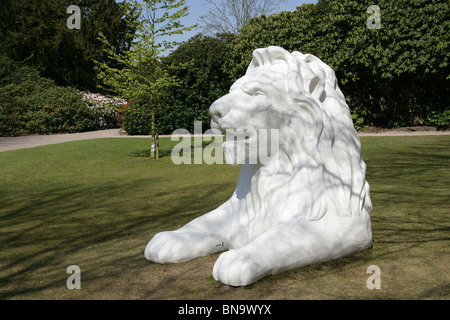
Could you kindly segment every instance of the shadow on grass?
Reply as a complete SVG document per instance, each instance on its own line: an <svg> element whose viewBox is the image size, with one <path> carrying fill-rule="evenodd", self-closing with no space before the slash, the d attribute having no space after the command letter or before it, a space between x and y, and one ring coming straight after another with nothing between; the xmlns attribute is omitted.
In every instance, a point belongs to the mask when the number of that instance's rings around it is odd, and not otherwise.
<svg viewBox="0 0 450 320"><path fill-rule="evenodd" d="M164 141L165 142L163 147L160 147L159 153L160 157L160 159L168 157L172 157L171 156L173 148L174 147L180 142ZM150 158L151 153L151 149L149 147L148 149L135 151L130 154L131 157L144 158ZM194 144L194 138L192 138L191 141L191 149L190 147L192 159L195 153L196 152L194 152L197 147ZM214 142L206 141L202 141L202 149L206 148L209 145Z"/></svg>
<svg viewBox="0 0 450 320"><path fill-rule="evenodd" d="M0 193L2 201L0 209L0 251L2 255L0 263L0 299L19 298L45 298L62 299L71 298L73 293L66 288L66 268L72 264L80 265L82 273L82 289L78 296L83 298L152 297L191 298L179 292L183 285L196 285L195 280L189 279L199 264L194 261L187 264L163 266L149 263L143 258L143 249L153 235L160 231L175 229L222 204L230 195L223 191L224 187L231 190L236 178L199 181L192 179L200 172L211 175L203 166L178 169L185 175L173 178L174 167L166 168L170 175L157 172L150 177L143 178L142 173L111 180L90 181L89 176L81 181L73 180L70 184L57 183L32 187L18 180L3 184ZM421 265L412 265L423 269L421 276L428 279L430 285L390 293L396 298L448 297L448 284L440 273L446 265L439 261L448 246L449 224L445 209L448 204L448 156L440 149L434 153L430 149L386 152L381 146L368 155L368 180L372 187L374 248L340 259L270 276L247 288L233 289L211 283L205 287L216 297L238 298L243 294L253 293L253 297L269 296L290 280L295 283L297 293L309 285L325 284L345 268L353 278L355 270L362 270L364 283L365 269L372 264L382 264L383 272L400 264L395 284L407 283L410 259L429 259ZM346 291L345 281L335 284L343 290L339 297L358 297L359 292ZM130 157L141 157L138 150ZM300 283L299 279L315 281ZM430 272L430 261L435 262ZM450 145L444 143L439 148Z"/></svg>
<svg viewBox="0 0 450 320"><path fill-rule="evenodd" d="M164 190L151 194L154 203L146 202L145 186L149 186L147 178L114 184L108 183L103 184L49 188L33 194L23 196L21 202L12 201L5 203L0 213L0 250L3 254L0 275L0 299L4 299L26 296L38 297L43 291L60 289L69 291L65 287L67 278L66 269L70 264L80 265L82 272L82 283L87 284L89 280L108 279L117 279L133 265L142 268L150 263L143 258L143 252L146 244L156 232L173 229L181 226L197 216L205 213L215 208L205 204L210 202L205 200L224 186L219 183L210 187L207 193L193 195L191 187L185 186L170 190ZM164 178L152 180L151 187L154 191L164 185ZM131 203L126 195L137 194L138 203Z"/></svg>
<svg viewBox="0 0 450 320"><path fill-rule="evenodd" d="M149 149L144 150L136 151L130 154L131 157L142 158L150 158L151 154L151 150ZM171 155L171 150L161 150L160 148L159 153L160 160L161 159L172 156Z"/></svg>

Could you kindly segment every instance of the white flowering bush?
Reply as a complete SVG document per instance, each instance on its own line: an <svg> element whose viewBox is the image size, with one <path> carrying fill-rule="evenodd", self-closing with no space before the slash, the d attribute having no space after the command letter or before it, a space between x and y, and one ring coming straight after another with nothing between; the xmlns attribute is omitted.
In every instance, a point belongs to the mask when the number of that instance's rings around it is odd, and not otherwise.
<svg viewBox="0 0 450 320"><path fill-rule="evenodd" d="M82 96L83 101L85 102L87 107L91 110L97 122L99 129L108 129L117 127L119 124L116 117L119 110L121 110L121 107L129 103L124 99L115 97L107 97L97 93L92 93L88 91L78 91Z"/></svg>

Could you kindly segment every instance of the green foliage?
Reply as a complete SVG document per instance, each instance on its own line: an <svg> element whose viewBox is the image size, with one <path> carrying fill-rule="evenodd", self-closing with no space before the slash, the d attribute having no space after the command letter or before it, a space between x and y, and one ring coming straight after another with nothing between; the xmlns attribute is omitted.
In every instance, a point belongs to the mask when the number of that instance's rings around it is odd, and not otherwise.
<svg viewBox="0 0 450 320"><path fill-rule="evenodd" d="M433 126L434 126L439 130L445 130L449 128L450 122L450 110L447 109L440 113L436 111L431 111L427 118L427 124Z"/></svg>
<svg viewBox="0 0 450 320"><path fill-rule="evenodd" d="M152 120L151 116L144 110L149 107L145 105L147 103L143 100L137 100L139 101L134 101L130 104L128 109L124 112L123 123L122 128L130 135L150 135L152 130L151 126Z"/></svg>
<svg viewBox="0 0 450 320"><path fill-rule="evenodd" d="M0 136L16 136L28 134L69 133L103 129L115 127L114 106L104 104L98 105L91 100L86 100L86 95L73 88L56 86L53 81L42 77L36 69L12 61L0 55Z"/></svg>
<svg viewBox="0 0 450 320"><path fill-rule="evenodd" d="M178 81L178 85L167 87L162 94L162 99L166 107L163 114L158 115L159 122L158 126L162 133L172 133L175 129L184 128L193 133L194 126L194 121L202 121L204 130L208 129L210 122L210 117L208 113L209 106L216 100L227 93L232 83L230 77L224 70L225 61L228 54L228 44L233 36L226 34L215 37L205 37L199 34L182 45L164 60L169 75L175 77ZM187 63L187 67L180 67L183 63Z"/></svg>
<svg viewBox="0 0 450 320"><path fill-rule="evenodd" d="M316 55L335 70L342 90L349 99L349 104L354 113L364 116L364 122L357 125L399 126L431 123L426 113L433 109L438 115L448 110L450 81L449 54L449 37L450 17L448 0L426 0L372 1L370 5L378 5L381 10L381 29L369 29L366 24L369 15L366 11L369 5L365 2L353 0L321 1L317 4L302 5L294 12L284 12L268 17L262 16L251 20L234 40L227 69L235 80L242 75L251 58L251 53L255 48L278 44L291 52L295 50Z"/></svg>
<svg viewBox="0 0 450 320"><path fill-rule="evenodd" d="M182 7L185 1L167 0L146 0L142 3L136 0L126 4L129 10L137 13L136 27L139 34L137 40L129 50L122 52L116 52L108 39L101 33L99 38L105 46L105 52L110 60L115 61L122 68L114 68L101 61L96 61L96 67L101 87L126 99L137 100L147 97L155 102L148 105L154 109L159 89L174 82L161 67L160 56L164 51L176 44L175 42L170 43L166 41L160 42L158 38L174 34L178 34L191 29L180 24L179 19L187 15L187 7Z"/></svg>
<svg viewBox="0 0 450 320"><path fill-rule="evenodd" d="M112 0L32 0L2 0L2 19L0 19L0 51L16 61L23 61L40 71L43 76L52 79L59 85L67 86L68 85L83 89L95 90L97 81L93 61L98 60L113 67L119 67L114 61L109 60L103 50L105 45L96 38L101 31L112 45L115 52L119 53L129 49L135 36L136 29L134 25L134 12L122 4ZM71 30L67 28L66 22L70 15L66 11L69 5L78 5L82 13L80 30Z"/></svg>
<svg viewBox="0 0 450 320"><path fill-rule="evenodd" d="M45 91L36 93L30 96L29 101L29 108L27 112L29 119L26 126L28 132L42 134L64 132L77 132L97 129L95 117L84 104L81 96L74 89L66 87L52 87Z"/></svg>
<svg viewBox="0 0 450 320"><path fill-rule="evenodd" d="M74 89L66 87L54 87L44 91L36 92L31 95L7 104L0 104L0 136L14 136L27 134L68 133L95 130L99 129L95 115L87 108L80 95Z"/></svg>
<svg viewBox="0 0 450 320"><path fill-rule="evenodd" d="M367 114L365 110L351 110L351 115L355 129L358 130L363 129L364 127L368 127L365 125L364 126L366 116Z"/></svg>

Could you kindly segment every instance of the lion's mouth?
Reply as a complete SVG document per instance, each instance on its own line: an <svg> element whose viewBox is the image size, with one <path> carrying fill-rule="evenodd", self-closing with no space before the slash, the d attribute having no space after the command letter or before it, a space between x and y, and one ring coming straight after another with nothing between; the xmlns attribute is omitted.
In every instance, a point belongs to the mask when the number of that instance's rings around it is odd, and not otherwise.
<svg viewBox="0 0 450 320"><path fill-rule="evenodd" d="M211 122L210 126L212 130L217 130L221 132L222 134L226 134L226 129L222 128L219 124L215 119L214 117L211 118Z"/></svg>
<svg viewBox="0 0 450 320"><path fill-rule="evenodd" d="M224 135L225 135L227 141L231 141L235 140L249 142L252 138L253 134L252 135L252 130L247 130L232 128L227 128L223 127L213 118L211 118L211 122L210 126L213 131L217 131Z"/></svg>

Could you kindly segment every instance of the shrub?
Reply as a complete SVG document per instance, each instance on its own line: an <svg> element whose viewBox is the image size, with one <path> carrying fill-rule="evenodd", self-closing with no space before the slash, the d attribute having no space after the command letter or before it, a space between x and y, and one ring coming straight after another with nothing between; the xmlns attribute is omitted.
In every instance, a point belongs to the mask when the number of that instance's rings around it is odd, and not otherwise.
<svg viewBox="0 0 450 320"><path fill-rule="evenodd" d="M124 118L125 115L128 110L128 106L130 102L129 100L126 104L120 106L116 112L115 113L116 126L121 127L123 126Z"/></svg>
<svg viewBox="0 0 450 320"><path fill-rule="evenodd" d="M297 51L314 54L335 70L339 85L347 98L351 99L349 105L352 109L365 110L365 114L357 124L393 127L400 126L419 125L426 122L430 104L435 109L436 115L428 120L435 123L445 119L437 120L449 106L449 82L450 34L448 30L450 25L448 0L406 0L369 2L353 0L343 0L337 1L323 0L315 4L304 4L292 12L287 11L276 14L251 19L231 42L230 53L225 67L235 80L244 74L254 49L274 45L280 46L289 51ZM371 15L367 13L368 5L378 3L381 10L381 29L371 29L367 28L367 20Z"/></svg>
<svg viewBox="0 0 450 320"><path fill-rule="evenodd" d="M152 124L151 109L144 98L136 101L130 102L121 109L120 113L122 117L123 124L122 128L130 135L151 135L151 122ZM157 109L155 113L155 124L157 128L158 134L171 134L174 130L182 128L191 129L190 127L186 127L186 118L191 116L190 113L191 109L179 107L170 107L166 105Z"/></svg>
<svg viewBox="0 0 450 320"><path fill-rule="evenodd" d="M0 102L0 136L19 136L27 133L25 127L28 119L25 113L26 108L24 105L23 99L15 99L6 105Z"/></svg>
<svg viewBox="0 0 450 320"><path fill-rule="evenodd" d="M89 92L84 92L68 87L57 87L53 81L40 76L37 70L0 56L0 136L15 136L31 134L68 133L117 128L116 119L116 111L127 101L117 98L109 98Z"/></svg>
<svg viewBox="0 0 450 320"><path fill-rule="evenodd" d="M94 114L85 103L82 96L74 89L67 87L54 87L50 89L34 95L30 98L31 102L29 110L32 114L30 116L30 120L27 126L28 132L33 133L45 134L50 133L68 133L95 130L99 129L98 121Z"/></svg>
<svg viewBox="0 0 450 320"><path fill-rule="evenodd" d="M227 93L233 81L225 70L224 65L229 53L228 45L234 35L224 34L213 37L206 37L199 34L180 46L163 61L168 68L169 75L178 79L179 85L165 87L162 91L162 97L161 102L164 106L157 117L159 133L170 134L176 129L183 128L193 132L194 128L194 121L203 121L204 130L209 129L210 123L209 107L216 100ZM179 66L184 65L189 62L184 68Z"/></svg>
<svg viewBox="0 0 450 320"><path fill-rule="evenodd" d="M123 121L123 129L130 135L151 135L151 115L142 108L140 102L133 102L130 106L130 108L124 112Z"/></svg>
<svg viewBox="0 0 450 320"><path fill-rule="evenodd" d="M368 127L367 125L364 125L364 121L366 114L367 114L365 110L357 110L353 109L355 110L351 110L351 115L355 129L358 130Z"/></svg>
<svg viewBox="0 0 450 320"><path fill-rule="evenodd" d="M119 98L109 98L97 93L85 92L79 92L83 95L83 100L86 104L93 114L96 120L99 129L105 129L114 128L118 126L116 116L117 112L122 108L120 107L129 104L126 100Z"/></svg>
<svg viewBox="0 0 450 320"><path fill-rule="evenodd" d="M433 111L432 110L427 118L427 124L431 126L435 126L438 130L445 130L449 128L450 122L450 110L444 110L443 112Z"/></svg>

